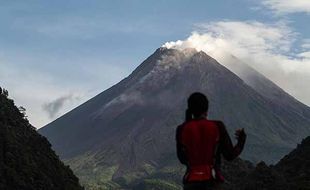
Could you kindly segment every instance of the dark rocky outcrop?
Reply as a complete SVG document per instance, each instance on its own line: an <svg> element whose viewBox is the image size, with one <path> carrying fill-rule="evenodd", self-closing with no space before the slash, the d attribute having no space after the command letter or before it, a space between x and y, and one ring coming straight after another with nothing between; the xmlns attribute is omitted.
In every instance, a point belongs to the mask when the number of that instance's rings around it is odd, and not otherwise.
<svg viewBox="0 0 310 190"><path fill-rule="evenodd" d="M305 139L294 150L283 158L274 166L268 166L263 162L258 163L255 168L251 168L245 172L243 176L236 177L231 185L225 185L225 189L238 190L299 190L310 190L310 136ZM235 172L231 171L225 174L229 176L234 176ZM234 168L237 172L241 168L240 164L239 166Z"/></svg>

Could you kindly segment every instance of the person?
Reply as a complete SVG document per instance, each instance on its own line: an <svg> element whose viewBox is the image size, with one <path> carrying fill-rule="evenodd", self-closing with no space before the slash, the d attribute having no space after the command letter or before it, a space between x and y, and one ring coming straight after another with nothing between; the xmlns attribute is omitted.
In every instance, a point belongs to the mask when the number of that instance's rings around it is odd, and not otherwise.
<svg viewBox="0 0 310 190"><path fill-rule="evenodd" d="M224 182L224 178L221 173L220 169L221 159L221 154L226 160L231 161L240 155L243 149L246 139L246 135L243 129L237 129L235 135L238 141L234 147L223 122L219 121L207 120L207 114L209 102L206 96L199 92L191 94L188 100L188 107L186 111L186 118L184 123L177 127L176 135L177 155L180 162L186 166L187 170L183 178L184 190L208 190L219 189L220 184Z"/></svg>

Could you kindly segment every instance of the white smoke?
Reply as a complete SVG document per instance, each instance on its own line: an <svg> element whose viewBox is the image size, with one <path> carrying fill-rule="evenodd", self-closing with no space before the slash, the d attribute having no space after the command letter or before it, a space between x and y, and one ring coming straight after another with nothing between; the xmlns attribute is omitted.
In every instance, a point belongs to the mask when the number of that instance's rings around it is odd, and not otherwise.
<svg viewBox="0 0 310 190"><path fill-rule="evenodd" d="M73 94L69 94L62 96L54 100L49 102L42 105L42 109L47 113L50 119L55 119L56 116L60 116L60 111L67 105L71 105L76 103L74 102L79 102L81 97L77 96Z"/></svg>
<svg viewBox="0 0 310 190"><path fill-rule="evenodd" d="M107 108L111 106L123 103L136 104L142 104L143 102L142 95L141 97L141 92L140 92L136 90L129 90L129 91L124 93L117 97L113 99L109 102L103 106L102 110L99 112L101 112Z"/></svg>
<svg viewBox="0 0 310 190"><path fill-rule="evenodd" d="M181 51L183 52L175 52L168 55L162 55L160 59L158 60L157 61L151 71L144 76L138 81L141 83L145 83L149 84L152 88L155 88L163 85L169 82L169 79L179 70L183 68L188 62L188 58L189 60L191 56L197 52L195 49L191 48L192 49L188 49Z"/></svg>
<svg viewBox="0 0 310 190"><path fill-rule="evenodd" d="M310 82L310 55L309 42L306 38L300 46L301 51L296 51L295 41L299 35L284 23L266 24L254 21L243 22L235 21L221 21L198 25L197 31L193 32L187 39L174 42L167 42L162 47L178 49L194 48L198 51L203 51L205 52L220 62L229 63L229 53L237 57L253 67L260 72L273 81L289 93L310 106L310 88L307 87Z"/></svg>

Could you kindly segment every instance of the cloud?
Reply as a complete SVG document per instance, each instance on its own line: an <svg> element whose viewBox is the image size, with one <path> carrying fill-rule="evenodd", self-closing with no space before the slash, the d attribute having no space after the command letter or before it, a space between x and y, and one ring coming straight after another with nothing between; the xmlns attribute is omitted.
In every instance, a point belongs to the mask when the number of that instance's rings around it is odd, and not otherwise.
<svg viewBox="0 0 310 190"><path fill-rule="evenodd" d="M300 57L304 59L310 59L310 51L306 51L308 52L303 52L297 55Z"/></svg>
<svg viewBox="0 0 310 190"><path fill-rule="evenodd" d="M37 128L42 127L52 121L49 114L43 110L42 105L49 103L58 98L72 94L74 100L66 102L60 111L55 115L53 119L71 110L75 107L86 101L119 81L129 74L130 69L119 63L126 62L122 59L116 60L104 60L102 56L87 55L81 54L69 56L52 53L46 54L39 52L27 52L22 49L16 50L5 49L4 47L0 47L0 86L8 89L10 96L18 106L22 106L26 108L28 118L31 124ZM81 97L78 100L74 97Z"/></svg>
<svg viewBox="0 0 310 190"><path fill-rule="evenodd" d="M234 55L246 63L250 65L263 74L289 93L306 104L310 105L310 90L307 86L310 82L310 64L309 51L296 52L291 50L295 48L295 44L299 35L284 23L280 22L273 24L267 24L255 21L220 21L197 25L197 29L185 40L181 40L174 42L168 42L164 44L165 47L178 49L193 48L204 51L216 59L221 62L227 61L227 54L229 53ZM305 43L300 46L305 46Z"/></svg>
<svg viewBox="0 0 310 190"><path fill-rule="evenodd" d="M303 50L310 50L310 39L304 39L301 46Z"/></svg>
<svg viewBox="0 0 310 190"><path fill-rule="evenodd" d="M254 53L265 51L285 52L289 51L292 41L294 41L296 34L289 28L283 23L278 23L271 25L269 25L254 21L243 22L235 21L221 21L217 22L213 22L205 24L198 24L196 29L188 39L184 41L168 42L163 46L168 47L178 46L180 48L194 47L198 50L202 50L204 51L211 52L216 49L218 50L219 48L233 50L239 54L243 54Z"/></svg>
<svg viewBox="0 0 310 190"><path fill-rule="evenodd" d="M52 102L55 98L68 96L70 94L72 97L72 101L66 101L62 108L58 112L55 116L56 117L68 111L82 103L99 92L97 87L95 91L89 89L95 89L95 87L79 82L59 82L59 80L66 80L63 78L52 76L52 73L46 73L33 67L22 67L22 65L9 64L4 61L0 54L0 86L8 89L10 97L13 99L16 105L25 107L28 118L31 124L37 128L44 126L52 120L49 114L43 110L42 105Z"/></svg>
<svg viewBox="0 0 310 190"><path fill-rule="evenodd" d="M43 110L47 112L50 119L54 119L57 114L62 110L66 103L70 103L70 105L73 101L81 99L78 97L74 97L73 94L69 94L58 98L50 102L46 103L42 105Z"/></svg>
<svg viewBox="0 0 310 190"><path fill-rule="evenodd" d="M263 0L262 3L264 6L270 9L279 14L293 13L298 12L310 13L310 1L308 0Z"/></svg>

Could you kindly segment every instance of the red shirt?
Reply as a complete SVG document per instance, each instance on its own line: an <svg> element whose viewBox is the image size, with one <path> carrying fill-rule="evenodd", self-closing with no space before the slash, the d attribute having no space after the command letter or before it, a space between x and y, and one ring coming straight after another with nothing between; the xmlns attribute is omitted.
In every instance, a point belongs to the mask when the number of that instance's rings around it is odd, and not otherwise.
<svg viewBox="0 0 310 190"><path fill-rule="evenodd" d="M220 167L220 155L222 154L226 160L232 160L238 156L239 156L242 151L245 142L245 138L239 138L237 145L233 146L230 138L224 125L221 121L213 121L205 119L194 119L179 126L178 126L176 135L177 147L177 154L179 159L181 163L187 165L187 171L185 175L185 181L204 181L211 180L217 178L221 178L221 174L219 173Z"/></svg>

